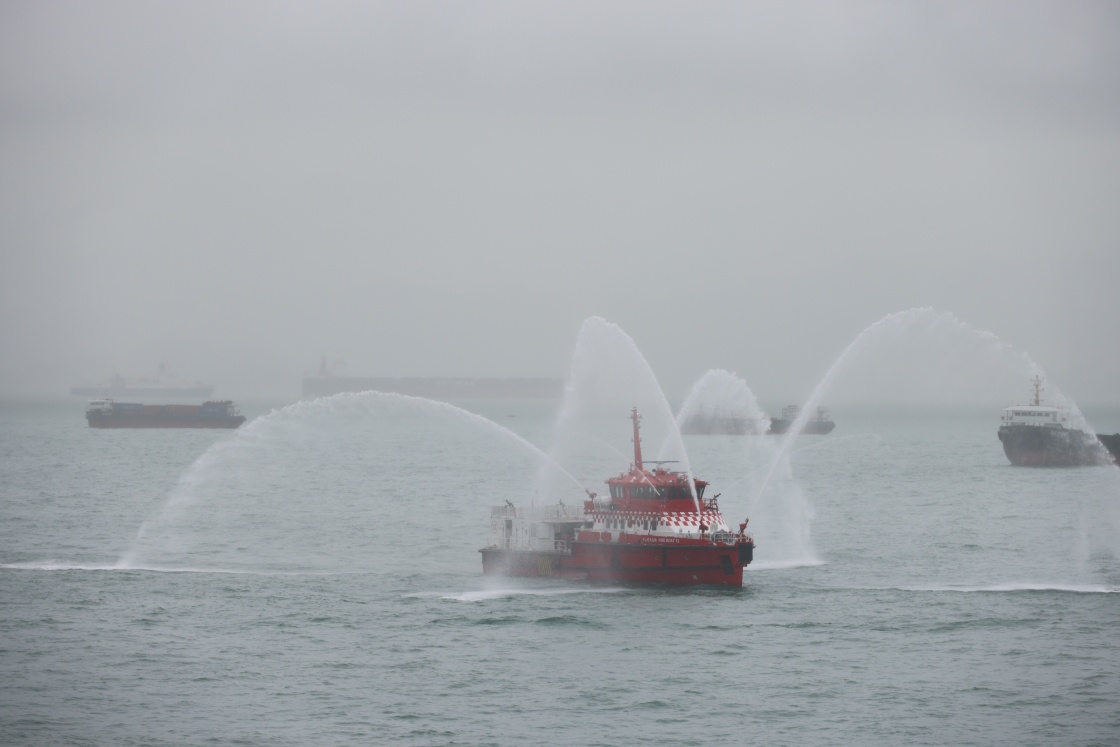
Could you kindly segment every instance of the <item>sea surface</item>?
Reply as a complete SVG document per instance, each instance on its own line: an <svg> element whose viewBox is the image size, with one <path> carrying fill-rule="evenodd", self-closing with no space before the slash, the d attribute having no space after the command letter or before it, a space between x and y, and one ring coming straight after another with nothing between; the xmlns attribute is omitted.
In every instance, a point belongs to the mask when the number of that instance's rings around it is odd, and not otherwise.
<svg viewBox="0 0 1120 747"><path fill-rule="evenodd" d="M391 403L358 394L293 405L243 405L251 421L238 431L89 430L79 402L0 404L0 745L908 745L1117 745L1120 739L1120 471L1115 467L1036 469L1010 467L996 437L1001 402L981 411L833 409L834 433L793 440L789 465L758 494L777 441L741 436L685 436L690 462L733 525L749 514L759 550L741 589L651 589L482 578L480 559L492 505L532 501L553 432L556 404L532 402ZM624 410L596 436L614 447L586 464L566 465L575 481L593 490L628 466L629 420ZM1120 410L1084 410L1100 432L1120 432Z"/></svg>

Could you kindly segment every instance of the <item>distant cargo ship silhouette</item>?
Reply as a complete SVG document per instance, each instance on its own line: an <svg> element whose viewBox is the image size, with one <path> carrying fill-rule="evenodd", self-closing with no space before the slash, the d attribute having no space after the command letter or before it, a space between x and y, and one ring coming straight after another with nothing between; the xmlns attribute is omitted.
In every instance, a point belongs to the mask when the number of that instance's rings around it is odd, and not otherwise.
<svg viewBox="0 0 1120 747"><path fill-rule="evenodd" d="M329 370L324 356L317 375L302 378L302 393L304 397L319 397L348 392L358 392L372 390L415 396L457 399L486 398L543 399L559 398L563 392L563 379L524 377L374 377L336 375Z"/></svg>
<svg viewBox="0 0 1120 747"><path fill-rule="evenodd" d="M115 373L107 383L87 384L73 386L70 390L71 395L93 398L194 398L205 399L213 393L215 386L201 382L182 382L167 372L164 364L160 363L157 373L153 376L142 377L129 380Z"/></svg>
<svg viewBox="0 0 1120 747"><path fill-rule="evenodd" d="M681 425L681 433L686 435L697 434L740 435L761 434L778 435L785 434L800 415L800 408L796 405L790 405L783 408L781 418L754 418L744 415L711 413L703 411L691 414ZM818 407L816 413L806 420L800 431L803 434L827 435L836 427L826 408Z"/></svg>

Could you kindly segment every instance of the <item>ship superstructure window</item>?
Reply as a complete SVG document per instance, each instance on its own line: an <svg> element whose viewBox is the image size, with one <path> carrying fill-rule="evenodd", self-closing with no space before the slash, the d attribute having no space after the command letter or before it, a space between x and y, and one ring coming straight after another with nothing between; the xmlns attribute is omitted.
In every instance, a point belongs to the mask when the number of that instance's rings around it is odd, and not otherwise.
<svg viewBox="0 0 1120 747"><path fill-rule="evenodd" d="M658 486L649 484L636 484L622 485L610 484L609 488L611 498L617 500L627 499L636 500L691 500L693 496L687 485ZM703 495L704 488L696 485L696 496L699 500Z"/></svg>

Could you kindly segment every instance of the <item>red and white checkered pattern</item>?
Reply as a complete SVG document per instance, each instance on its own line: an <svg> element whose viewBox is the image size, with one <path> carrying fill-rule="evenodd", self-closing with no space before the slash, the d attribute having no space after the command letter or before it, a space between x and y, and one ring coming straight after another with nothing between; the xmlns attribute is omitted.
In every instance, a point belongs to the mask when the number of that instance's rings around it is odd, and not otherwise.
<svg viewBox="0 0 1120 747"><path fill-rule="evenodd" d="M723 524L723 517L719 512L703 511L698 514L694 512L679 512L657 513L627 512L594 513L596 522L602 522L619 519L626 521L643 521L656 519L660 525L680 527L697 527L701 522L710 527Z"/></svg>
<svg viewBox="0 0 1120 747"><path fill-rule="evenodd" d="M704 511L699 514L695 512L680 512L663 514L659 516L659 522L663 523L669 526L698 526L701 522L710 527L713 526L723 524L723 518L721 514L717 512Z"/></svg>

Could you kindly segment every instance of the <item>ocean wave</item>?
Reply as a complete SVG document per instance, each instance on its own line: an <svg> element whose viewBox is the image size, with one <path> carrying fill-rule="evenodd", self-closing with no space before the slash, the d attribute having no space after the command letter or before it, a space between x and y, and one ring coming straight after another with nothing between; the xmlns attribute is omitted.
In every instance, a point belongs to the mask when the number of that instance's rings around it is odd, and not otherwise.
<svg viewBox="0 0 1120 747"><path fill-rule="evenodd" d="M626 588L593 587L574 589L522 589L516 588L494 589L460 592L424 592L406 595L410 597L437 597L448 600L470 602L476 602L518 596L555 596L592 593L597 594L625 592Z"/></svg>
<svg viewBox="0 0 1120 747"><path fill-rule="evenodd" d="M986 585L947 585L904 587L896 587L901 591L949 592L973 593L982 592L998 593L1013 592L1054 592L1077 593L1113 593L1120 592L1120 588L1098 585L1034 583L1006 583Z"/></svg>
<svg viewBox="0 0 1120 747"><path fill-rule="evenodd" d="M353 572L268 571L220 568L140 566L111 564L86 564L62 563L51 561L0 564L0 570L22 570L52 572L67 571L167 573L208 574L266 576L320 576L353 575Z"/></svg>
<svg viewBox="0 0 1120 747"><path fill-rule="evenodd" d="M748 571L759 571L782 570L798 568L815 567L826 565L826 561L815 559L797 559L793 560L757 561L752 562L747 568Z"/></svg>
<svg viewBox="0 0 1120 747"><path fill-rule="evenodd" d="M0 569L5 570L59 571L101 571L132 570L115 565L94 565L63 563L51 561L11 563L0 564Z"/></svg>

